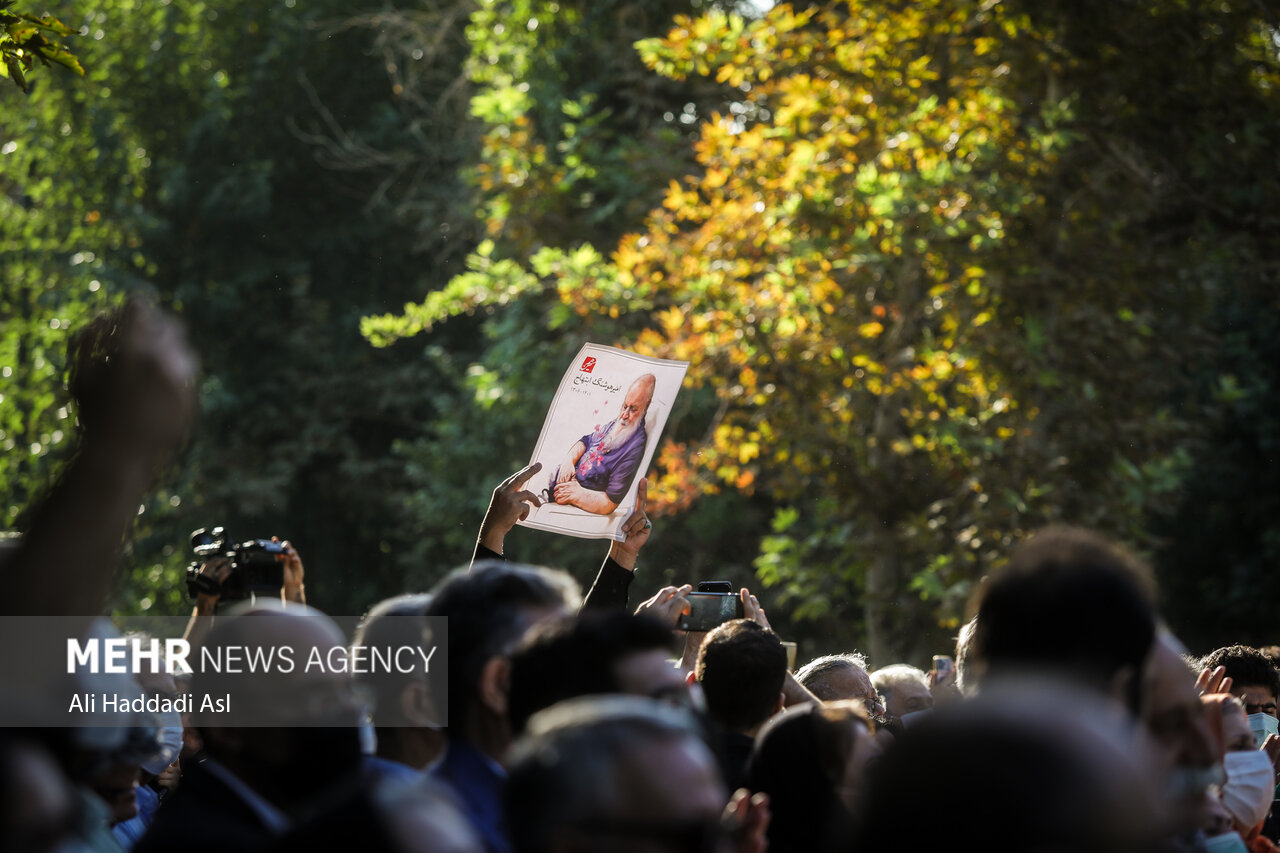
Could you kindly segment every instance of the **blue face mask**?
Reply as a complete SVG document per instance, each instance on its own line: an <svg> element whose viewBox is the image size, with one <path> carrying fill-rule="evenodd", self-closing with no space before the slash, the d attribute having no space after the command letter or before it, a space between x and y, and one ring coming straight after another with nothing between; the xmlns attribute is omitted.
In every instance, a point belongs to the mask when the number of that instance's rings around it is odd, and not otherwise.
<svg viewBox="0 0 1280 853"><path fill-rule="evenodd" d="M1203 848L1207 853L1247 853L1248 849L1238 832L1229 832L1204 839Z"/></svg>
<svg viewBox="0 0 1280 853"><path fill-rule="evenodd" d="M1268 714L1260 713L1247 716L1249 723L1259 750L1269 734L1280 734L1280 720Z"/></svg>

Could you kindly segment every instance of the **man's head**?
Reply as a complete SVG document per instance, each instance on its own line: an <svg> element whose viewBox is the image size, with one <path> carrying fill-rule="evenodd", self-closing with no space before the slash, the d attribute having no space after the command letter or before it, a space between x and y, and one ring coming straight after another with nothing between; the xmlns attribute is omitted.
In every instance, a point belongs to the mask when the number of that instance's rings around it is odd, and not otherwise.
<svg viewBox="0 0 1280 853"><path fill-rule="evenodd" d="M7 730L0 730L0 838L5 840L7 849L18 851L50 851L69 848L77 823L77 811L72 787L49 755L36 743L23 740Z"/></svg>
<svg viewBox="0 0 1280 853"><path fill-rule="evenodd" d="M512 749L506 797L508 824L516 853L585 853L602 850L629 853L718 849L719 815L727 797L712 755L696 734L695 722L687 713L643 697L599 696L569 700L537 714L529 722L525 734Z"/></svg>
<svg viewBox="0 0 1280 853"><path fill-rule="evenodd" d="M1172 814L1185 820L1184 830L1193 830L1205 815L1205 789L1210 783L1223 781L1218 777L1219 759L1213 733L1195 684L1195 678L1182 656L1183 647L1171 634L1161 630L1153 647L1147 671L1147 698L1141 719L1153 742L1158 769Z"/></svg>
<svg viewBox="0 0 1280 853"><path fill-rule="evenodd" d="M642 421L646 415L653 396L656 384L656 377L652 374L646 374L637 378L629 388L621 406L618 418L621 426L629 428Z"/></svg>
<svg viewBox="0 0 1280 853"><path fill-rule="evenodd" d="M882 752L874 737L874 726L861 702L843 700L829 703L800 703L771 718L757 737L747 770L747 787L754 792L768 794L771 817L768 832L771 849L796 850L835 850L836 842L843 839L848 830L849 815L862 793L867 768Z"/></svg>
<svg viewBox="0 0 1280 853"><path fill-rule="evenodd" d="M989 579L980 595L966 680L980 684L993 677L1033 675L1068 679L1118 699L1136 714L1140 703L1140 674L1155 635L1154 584L1149 569L1123 548L1089 531L1057 526L1040 532L1014 550L1009 563Z"/></svg>
<svg viewBox="0 0 1280 853"><path fill-rule="evenodd" d="M796 675L796 680L823 701L860 700L872 717L882 717L886 710L866 670L867 660L862 654L849 653L819 657L805 665Z"/></svg>
<svg viewBox="0 0 1280 853"><path fill-rule="evenodd" d="M1009 690L993 684L991 691L922 720L869 770L856 836L846 850L898 850L920 820L922 804L945 803L947 832L975 850L1053 850L1062 853L1124 853L1153 849L1164 819L1147 756L1134 747L1131 729L1121 710L1092 691L1070 690L1060 681L1055 684L1020 684Z"/></svg>
<svg viewBox="0 0 1280 853"><path fill-rule="evenodd" d="M449 618L449 648L448 703L450 718L448 736L476 743L483 737L498 753L504 750L510 738L508 711L509 657L529 629L544 621L560 618L580 605L580 595L575 581L562 571L497 561L484 561L467 570L456 570L434 589L432 602L424 611L427 616L441 616ZM439 705L446 697L434 697Z"/></svg>
<svg viewBox="0 0 1280 853"><path fill-rule="evenodd" d="M905 664L896 664L882 668L871 675L871 681L876 690L883 698L888 714L893 717L900 718L907 714L933 708L933 697L924 673L915 667Z"/></svg>
<svg viewBox="0 0 1280 853"><path fill-rule="evenodd" d="M1280 699L1280 675L1270 658L1257 649L1242 645L1233 645L1215 650L1205 657L1201 663L1203 669L1211 671L1220 666L1224 668L1226 677L1232 678L1231 693L1243 702L1247 715L1266 714L1277 717L1277 704Z"/></svg>
<svg viewBox="0 0 1280 853"><path fill-rule="evenodd" d="M379 602L364 616L352 639L353 668L358 682L371 693L373 701L373 721L377 731L377 751L379 756L422 768L438 757L444 746L443 727L447 709L438 706L434 697L442 693L444 674L430 669L428 656L436 641L435 632L425 613L432 596L424 594L405 594ZM360 665L361 656L367 661L379 651L413 649L407 660L397 658L395 666Z"/></svg>
<svg viewBox="0 0 1280 853"><path fill-rule="evenodd" d="M286 811L295 811L338 783L349 780L358 766L360 751L357 725L362 708L351 675L337 666L306 666L315 654L325 661L344 656L346 641L337 625L318 611L300 604L286 607L271 600L237 606L219 618L203 642L201 659L211 655L263 660L269 654L275 662L270 668L242 666L217 672L202 667L192 678L193 705L206 752L266 799ZM230 707L223 711L205 712L204 697L214 700L230 695ZM285 666L280 651L288 647L293 666Z"/></svg>
<svg viewBox="0 0 1280 853"><path fill-rule="evenodd" d="M721 624L707 635L699 653L694 673L701 686L710 717L729 731L751 734L782 707L781 692L787 669L786 652L776 634L747 619L738 619Z"/></svg>
<svg viewBox="0 0 1280 853"><path fill-rule="evenodd" d="M519 733L534 713L566 699L595 694L624 693L684 704L690 695L679 670L669 661L671 630L652 617L641 615L633 616L622 611L586 612L542 625L529 632L511 658L510 695L510 715L513 732Z"/></svg>

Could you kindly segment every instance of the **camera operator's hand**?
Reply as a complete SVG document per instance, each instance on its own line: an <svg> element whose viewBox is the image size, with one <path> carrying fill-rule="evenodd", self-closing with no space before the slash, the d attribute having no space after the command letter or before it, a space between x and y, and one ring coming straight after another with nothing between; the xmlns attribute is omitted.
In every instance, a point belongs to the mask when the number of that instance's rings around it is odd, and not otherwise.
<svg viewBox="0 0 1280 853"><path fill-rule="evenodd" d="M283 583L282 588L282 597L283 601L305 604L304 567L297 551L287 540L281 544L285 552L277 558L282 564ZM278 542L278 537L272 537L272 541Z"/></svg>
<svg viewBox="0 0 1280 853"><path fill-rule="evenodd" d="M622 542L615 541L611 544L609 556L626 569L634 571L639 551L649 539L652 529L652 524L646 515L647 499L647 478L642 478L638 484L636 506L632 514L622 523L621 530L627 538Z"/></svg>
<svg viewBox="0 0 1280 853"><path fill-rule="evenodd" d="M645 613L674 628L680 617L689 608L687 596L693 589L691 585L686 584L679 587L667 586L660 589L654 596L640 604L635 611L636 616Z"/></svg>
<svg viewBox="0 0 1280 853"><path fill-rule="evenodd" d="M231 561L225 557L216 557L203 563L198 570L199 574L212 579L216 584L216 591L202 591L197 594L196 605L197 610L211 613L215 610L221 594L221 584L231 575Z"/></svg>
<svg viewBox="0 0 1280 853"><path fill-rule="evenodd" d="M502 554L505 535L517 522L526 518L532 508L541 507L541 501L534 493L524 488L526 482L542 469L541 463L533 463L507 478L494 489L489 507L480 528L479 543L494 553Z"/></svg>
<svg viewBox="0 0 1280 853"><path fill-rule="evenodd" d="M231 561L226 557L219 556L202 563L198 570L198 574L212 579L215 583L206 585L209 591L203 590L197 593L196 602L184 634L183 638L193 645L197 644L209 630L212 625L221 593L221 586L231 574Z"/></svg>

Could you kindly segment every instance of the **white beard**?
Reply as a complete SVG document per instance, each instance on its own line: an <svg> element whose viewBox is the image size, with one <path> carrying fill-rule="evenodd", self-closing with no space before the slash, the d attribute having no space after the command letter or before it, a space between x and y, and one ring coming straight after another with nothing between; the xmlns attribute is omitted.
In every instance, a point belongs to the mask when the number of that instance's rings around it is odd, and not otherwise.
<svg viewBox="0 0 1280 853"><path fill-rule="evenodd" d="M608 434L601 444L602 451L606 453L612 452L626 443L634 434L642 423L642 417L637 417L629 427L619 426L619 422L615 421Z"/></svg>

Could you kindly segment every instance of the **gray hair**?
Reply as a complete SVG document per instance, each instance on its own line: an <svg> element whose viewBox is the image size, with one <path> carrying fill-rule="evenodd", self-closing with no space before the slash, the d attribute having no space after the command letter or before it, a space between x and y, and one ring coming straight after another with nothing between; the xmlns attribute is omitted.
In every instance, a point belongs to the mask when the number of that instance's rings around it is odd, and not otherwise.
<svg viewBox="0 0 1280 853"><path fill-rule="evenodd" d="M372 607L357 627L351 643L351 647L428 647L432 645L433 634L425 612L432 599L430 594L404 594L383 600ZM355 678L373 690L375 725L403 725L405 721L400 705L401 696L406 686L417 679L426 684L425 675L415 666L409 674L397 671L357 674Z"/></svg>
<svg viewBox="0 0 1280 853"><path fill-rule="evenodd" d="M830 683L831 676L838 672L855 669L865 672L867 668L867 660L865 656L856 652L822 656L812 660L798 671L795 676L797 681L820 699L827 701L842 698L833 694Z"/></svg>
<svg viewBox="0 0 1280 853"><path fill-rule="evenodd" d="M961 627L956 638L955 657L955 684L957 689L965 694L965 673L969 655L971 651L974 635L976 630L978 617L976 615Z"/></svg>
<svg viewBox="0 0 1280 853"><path fill-rule="evenodd" d="M871 674L871 681L877 692L883 696L887 705L895 688L904 684L913 683L928 687L925 673L916 667L906 664L894 664L878 670Z"/></svg>
<svg viewBox="0 0 1280 853"><path fill-rule="evenodd" d="M650 749L657 742L686 740L705 752L694 718L686 712L645 697L612 695L583 697L567 700L533 715L508 757L507 805L509 830L519 853L545 853L553 848L558 834L586 820L598 818L626 806L618 772L630 756ZM707 761L715 764L708 750Z"/></svg>

